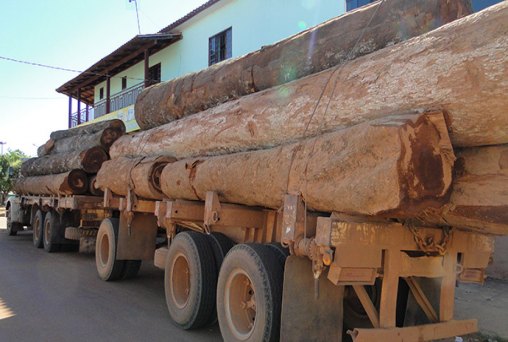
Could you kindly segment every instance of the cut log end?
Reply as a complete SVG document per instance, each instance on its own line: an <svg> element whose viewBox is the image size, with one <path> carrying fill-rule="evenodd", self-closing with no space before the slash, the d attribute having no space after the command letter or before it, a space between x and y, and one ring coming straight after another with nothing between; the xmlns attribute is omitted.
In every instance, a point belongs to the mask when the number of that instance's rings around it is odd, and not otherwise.
<svg viewBox="0 0 508 342"><path fill-rule="evenodd" d="M80 170L73 170L69 172L68 179L68 184L73 194L78 194L76 195L85 194L88 190L89 185L87 175L84 171Z"/></svg>
<svg viewBox="0 0 508 342"><path fill-rule="evenodd" d="M100 188L96 186L96 179L97 179L96 175L92 176L91 176L88 181L89 187L88 185L89 191L89 193L94 196L103 196L104 194L104 193Z"/></svg>
<svg viewBox="0 0 508 342"><path fill-rule="evenodd" d="M89 149L83 152L84 154L82 158L82 166L84 171L88 173L97 173L101 167L103 163L109 159L107 152L101 147L97 146Z"/></svg>
<svg viewBox="0 0 508 342"><path fill-rule="evenodd" d="M121 136L125 133L121 129L113 128L106 128L103 132L101 138L100 137L100 142L103 147L107 149Z"/></svg>

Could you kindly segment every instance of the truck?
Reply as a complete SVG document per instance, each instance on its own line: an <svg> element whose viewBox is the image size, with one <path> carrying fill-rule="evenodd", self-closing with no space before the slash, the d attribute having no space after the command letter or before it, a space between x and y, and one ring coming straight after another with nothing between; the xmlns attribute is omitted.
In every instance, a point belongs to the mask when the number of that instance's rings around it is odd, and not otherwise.
<svg viewBox="0 0 508 342"><path fill-rule="evenodd" d="M151 261L164 272L165 299L171 320L183 329L195 329L218 323L225 341L430 341L478 332L477 320L454 320L454 295L457 282L483 284L494 247L494 234L506 234L506 218L496 210L505 208L504 194L496 192L485 202L485 183L506 177L495 173L506 160L506 133L498 127L489 132L490 117L503 117L507 96L496 96L506 88L506 47L505 25L508 7L505 3L486 13L451 24L424 37L380 51L377 59L365 56L350 63L285 85L245 96L250 98L211 112L193 113L189 124L196 128L190 143L176 147L175 159L156 175L142 175L164 194L158 200L139 196L132 177L125 195L112 192L113 180L103 186L104 196L79 195L47 196L23 193L8 203L9 231L11 235L25 225L34 228L33 243L51 253L63 245L79 245L81 252L94 250L97 274L103 281L116 281L136 276L143 261ZM110 152L133 149L159 152L177 145L185 123L175 131L171 122L152 133L148 130L117 140ZM348 112L342 107L353 103L355 118L322 115L335 130L306 134L323 97L326 109ZM409 100L411 107L432 102L425 89L441 101L438 110L433 102L424 110L385 118L368 105L381 102L394 112ZM241 151L234 150L236 140L252 142L240 134L256 137L263 128L272 133L267 140ZM493 95L486 112L476 110L479 100L471 91L486 84ZM230 155L176 155L186 149L205 150L205 143ZM488 45L474 35L487 34L477 28L489 24L488 34L501 34ZM410 60L403 74L387 68L405 59ZM326 99L325 89L336 84L347 87ZM233 119L215 120L216 128L203 121L216 114ZM450 64L428 72L444 54ZM217 139L214 129L231 134L231 139ZM285 102L291 96L303 106L294 109ZM478 76L493 63L497 69L486 77ZM310 93L318 97L316 104L301 99ZM399 86L416 79L422 87ZM248 125L237 118L242 114L249 113ZM469 191L480 194L456 201ZM340 99L348 89L357 96ZM373 92L363 82L384 90ZM297 122L309 118L308 125L298 126ZM449 41L456 35L470 40ZM266 167L263 160L277 161ZM380 73L363 75L371 69ZM310 183L308 173L316 177Z"/></svg>

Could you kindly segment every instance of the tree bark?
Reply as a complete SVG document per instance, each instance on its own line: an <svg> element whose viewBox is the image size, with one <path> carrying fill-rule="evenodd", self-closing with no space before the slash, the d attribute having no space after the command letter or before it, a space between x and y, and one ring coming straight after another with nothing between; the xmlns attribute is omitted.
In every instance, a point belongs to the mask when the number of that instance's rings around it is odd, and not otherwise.
<svg viewBox="0 0 508 342"><path fill-rule="evenodd" d="M37 156L40 157L44 156L50 153L52 150L54 146L54 140L50 139L46 142L46 143L38 147L37 152Z"/></svg>
<svg viewBox="0 0 508 342"><path fill-rule="evenodd" d="M318 211L368 215L383 215L389 217L410 217L428 207L438 207L445 202L451 180L454 156L443 115L439 113L424 115L411 115L392 117L360 125L271 149L213 157L181 160L167 165L160 176L163 193L170 198L194 200L204 200L207 191L216 191L224 202L273 208L279 208L286 193L301 193L309 209Z"/></svg>
<svg viewBox="0 0 508 342"><path fill-rule="evenodd" d="M438 210L429 210L421 217L423 221L432 224L448 225L453 227L474 230L484 233L504 235L508 235L508 145L493 146L464 149L457 153L457 162L450 200L444 207Z"/></svg>
<svg viewBox="0 0 508 342"><path fill-rule="evenodd" d="M14 191L19 194L46 195L64 196L65 195L76 195L85 194L88 190L88 181L86 173L81 170L72 170L65 173L41 176L19 178L14 185Z"/></svg>
<svg viewBox="0 0 508 342"><path fill-rule="evenodd" d="M374 51L424 33L471 13L470 1L466 0L412 0L388 0L382 2L378 2L343 15L277 43L242 57L224 62L202 71L148 88L138 97L135 107L136 120L142 129L152 128L174 120L186 115L196 113L230 100L292 81L343 63Z"/></svg>
<svg viewBox="0 0 508 342"><path fill-rule="evenodd" d="M69 129L63 130L55 131L50 134L50 138L56 141L62 139L67 138L73 136L79 136L83 135L92 134L107 128L112 128L118 130L122 132L122 134L125 133L125 126L122 120L116 119L112 119L114 120L100 121L95 123L83 125Z"/></svg>
<svg viewBox="0 0 508 342"><path fill-rule="evenodd" d="M91 134L86 134L69 137L54 141L54 146L50 153L53 154L64 153L87 149L97 146L102 146L107 152L111 145L125 132L120 129L109 127Z"/></svg>
<svg viewBox="0 0 508 342"><path fill-rule="evenodd" d="M21 173L24 177L64 173L74 169L81 169L88 173L96 173L100 168L103 162L109 159L107 152L101 146L97 146L81 151L75 151L45 156L43 157L29 159L22 163L21 168Z"/></svg>
<svg viewBox="0 0 508 342"><path fill-rule="evenodd" d="M270 147L382 117L390 113L402 112L410 109L435 107L446 112L453 146L473 146L508 143L508 95L508 2L504 2L480 12L458 20L422 36L354 60L337 69L328 70L279 87L250 95L147 131L122 137L115 142L110 151L112 158L122 156L165 155L181 158L205 155L216 155Z"/></svg>
<svg viewBox="0 0 508 342"><path fill-rule="evenodd" d="M130 188L138 196L142 198L153 199L161 199L164 197L161 190L160 183L160 175L164 167L169 163L175 161L175 158L161 157L153 157L151 158L137 158L133 159L125 158L120 158L105 162L97 174L96 183L96 187L102 189L108 188L117 195L126 196Z"/></svg>

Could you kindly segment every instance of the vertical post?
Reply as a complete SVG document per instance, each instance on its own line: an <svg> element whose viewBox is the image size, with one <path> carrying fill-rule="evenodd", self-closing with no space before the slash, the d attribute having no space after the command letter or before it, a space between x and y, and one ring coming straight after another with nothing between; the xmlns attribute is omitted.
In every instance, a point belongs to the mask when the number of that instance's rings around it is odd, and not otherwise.
<svg viewBox="0 0 508 342"><path fill-rule="evenodd" d="M89 106L87 103L85 108L86 118L86 122L90 121L89 120Z"/></svg>
<svg viewBox="0 0 508 342"><path fill-rule="evenodd" d="M110 78L108 75L107 79L106 88L106 113L107 115L110 111Z"/></svg>
<svg viewBox="0 0 508 342"><path fill-rule="evenodd" d="M81 91L79 88L77 91L77 122L79 126L81 123Z"/></svg>
<svg viewBox="0 0 508 342"><path fill-rule="evenodd" d="M440 298L440 309L439 318L441 322L449 321L453 319L454 309L454 300L456 281L457 253L456 251L449 251L444 257L443 264L445 272L445 276L443 277L441 285Z"/></svg>
<svg viewBox="0 0 508 342"><path fill-rule="evenodd" d="M149 49L146 49L144 53L144 84L145 88L151 85L151 81L149 78Z"/></svg>
<svg viewBox="0 0 508 342"><path fill-rule="evenodd" d="M68 111L68 127L71 128L72 126L72 98L73 97L69 96Z"/></svg>
<svg viewBox="0 0 508 342"><path fill-rule="evenodd" d="M380 302L379 323L381 328L394 328L396 325L396 312L398 288L400 269L400 251L395 249L388 249L384 251L383 280L382 285Z"/></svg>

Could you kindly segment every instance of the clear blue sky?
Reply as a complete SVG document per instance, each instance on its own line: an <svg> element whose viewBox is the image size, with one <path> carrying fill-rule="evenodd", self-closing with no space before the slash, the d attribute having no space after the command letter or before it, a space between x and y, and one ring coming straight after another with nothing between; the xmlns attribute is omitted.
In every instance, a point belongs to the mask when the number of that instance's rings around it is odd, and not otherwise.
<svg viewBox="0 0 508 342"><path fill-rule="evenodd" d="M0 56L78 70L84 70L120 46L138 33L135 8L133 3L123 0L0 0ZM36 148L47 140L51 131L67 128L68 97L55 92L56 88L77 75L76 73L54 70L7 61L0 59L0 142L7 142L3 149L19 149L30 155L36 155ZM207 0L138 0L141 30L143 34L156 32L186 14Z"/></svg>

